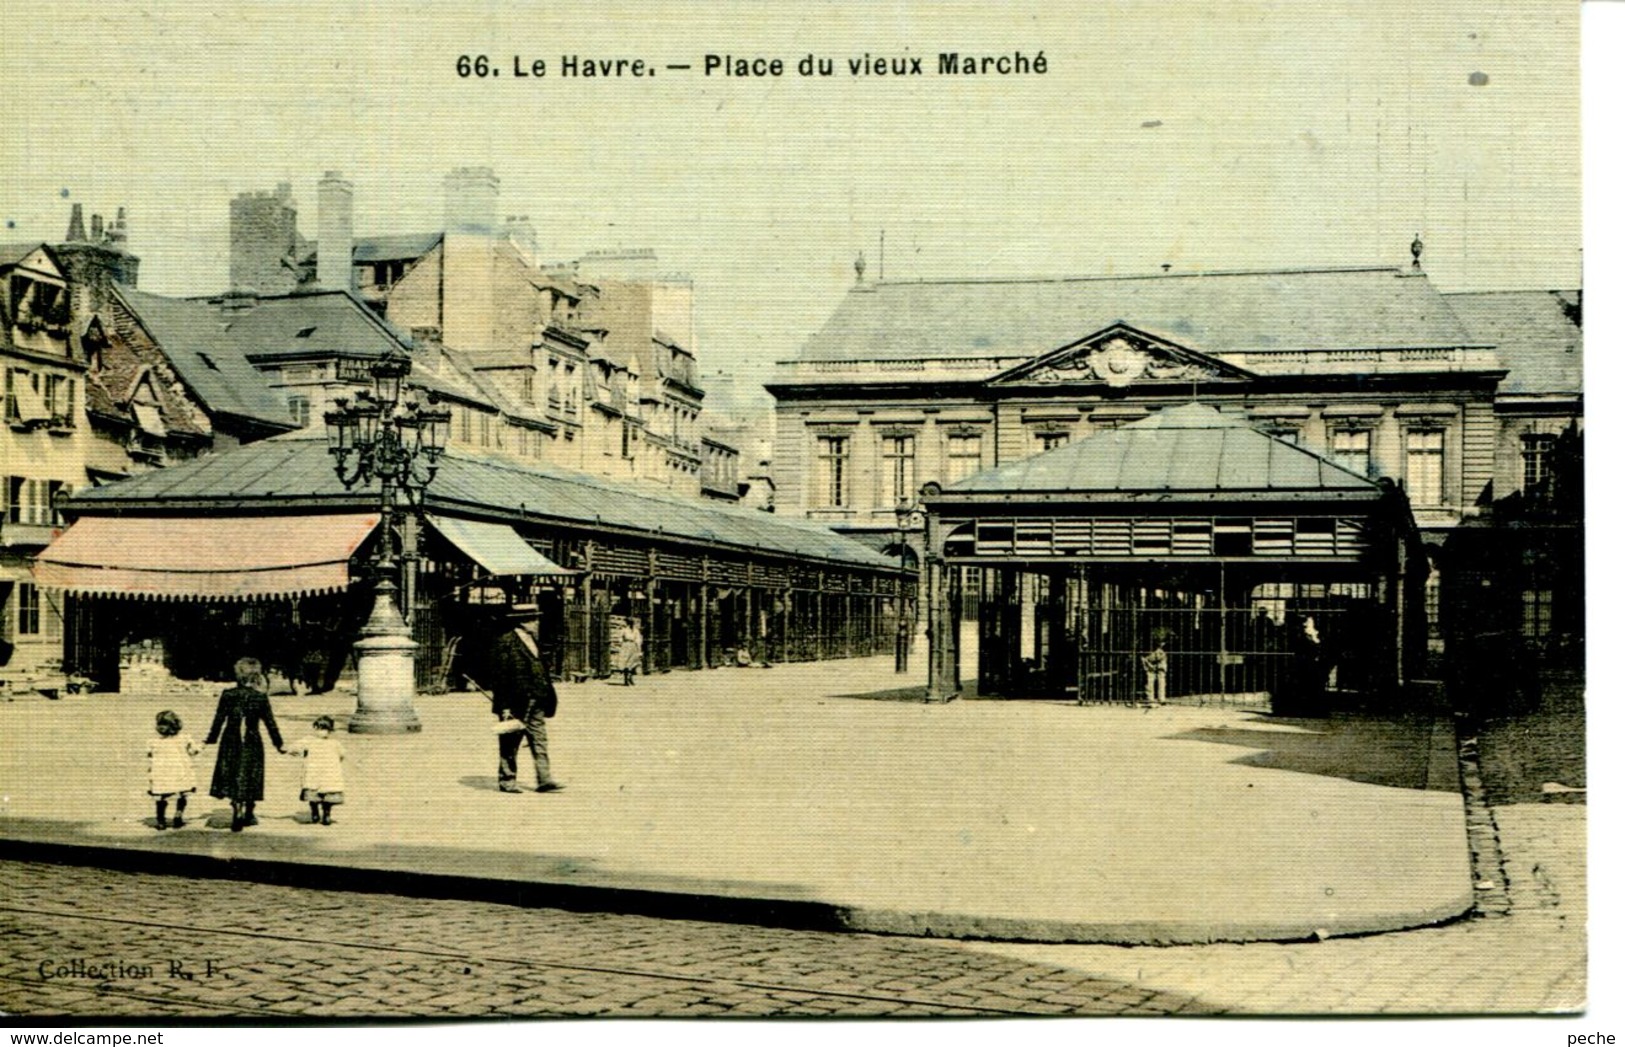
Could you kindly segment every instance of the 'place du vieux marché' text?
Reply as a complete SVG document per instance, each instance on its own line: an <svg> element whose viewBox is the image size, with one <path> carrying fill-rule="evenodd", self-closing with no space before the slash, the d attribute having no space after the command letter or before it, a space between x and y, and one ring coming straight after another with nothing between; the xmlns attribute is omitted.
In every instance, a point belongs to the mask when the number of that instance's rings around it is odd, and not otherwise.
<svg viewBox="0 0 1625 1047"><path fill-rule="evenodd" d="M1048 61L1042 49L1030 55L1020 51L1004 54L937 53L934 64L925 56L871 54L837 57L809 53L792 59L765 55L705 54L699 63L655 63L643 58L563 54L556 62L514 54L506 74L515 79L538 79L550 76L575 79L649 78L661 71L680 74L697 71L706 77L741 79L785 77L830 77L841 75L853 77L956 76L1020 76L1048 74ZM502 64L485 55L459 54L455 66L458 77L480 79L501 78L505 71Z"/></svg>

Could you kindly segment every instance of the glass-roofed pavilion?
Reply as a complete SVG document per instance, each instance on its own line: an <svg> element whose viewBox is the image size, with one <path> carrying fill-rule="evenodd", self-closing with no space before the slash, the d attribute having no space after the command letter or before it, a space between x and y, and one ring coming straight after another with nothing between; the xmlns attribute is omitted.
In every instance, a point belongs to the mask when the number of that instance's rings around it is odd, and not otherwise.
<svg viewBox="0 0 1625 1047"><path fill-rule="evenodd" d="M1268 702L1277 712L1315 712L1335 705L1387 701L1398 695L1412 665L1420 666L1420 599L1427 568L1404 493L1247 425L1240 417L1192 403L923 493L928 516L925 592L931 629L930 694L947 699L972 680L979 695L1127 703L1183 699Z"/></svg>

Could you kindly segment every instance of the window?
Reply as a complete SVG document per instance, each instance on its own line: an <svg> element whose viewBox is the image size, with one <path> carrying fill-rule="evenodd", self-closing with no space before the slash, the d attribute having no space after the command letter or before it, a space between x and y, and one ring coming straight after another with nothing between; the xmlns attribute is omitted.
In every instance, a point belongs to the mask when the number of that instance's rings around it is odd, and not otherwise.
<svg viewBox="0 0 1625 1047"><path fill-rule="evenodd" d="M1423 506L1437 506L1443 503L1444 488L1443 471L1444 431L1439 429L1415 429L1406 433L1406 490L1413 504Z"/></svg>
<svg viewBox="0 0 1625 1047"><path fill-rule="evenodd" d="M1549 589L1529 589L1522 592L1523 600L1521 633L1524 638L1530 640L1541 640L1547 637L1551 630L1553 591Z"/></svg>
<svg viewBox="0 0 1625 1047"><path fill-rule="evenodd" d="M1070 439L1070 433L1066 431L1044 431L1034 434L1039 447L1040 453L1054 450L1067 444Z"/></svg>
<svg viewBox="0 0 1625 1047"><path fill-rule="evenodd" d="M17 635L39 635L41 631L40 593L37 587L30 583L19 583L17 587L18 598L16 631Z"/></svg>
<svg viewBox="0 0 1625 1047"><path fill-rule="evenodd" d="M310 401L308 396L303 394L289 394L287 402L291 420L301 428L307 427L310 423Z"/></svg>
<svg viewBox="0 0 1625 1047"><path fill-rule="evenodd" d="M823 506L839 508L849 506L850 500L849 439L845 436L818 436L819 495Z"/></svg>
<svg viewBox="0 0 1625 1047"><path fill-rule="evenodd" d="M44 375L43 405L53 424L59 426L72 426L75 406L75 382L71 377L55 375Z"/></svg>
<svg viewBox="0 0 1625 1047"><path fill-rule="evenodd" d="M1362 428L1333 429L1331 436L1332 459L1339 465L1363 476L1370 476L1371 430Z"/></svg>
<svg viewBox="0 0 1625 1047"><path fill-rule="evenodd" d="M46 485L46 500L41 512L42 516L52 525L59 526L65 522L59 509L61 501L70 496L72 492L72 485L62 481L51 480Z"/></svg>
<svg viewBox="0 0 1625 1047"><path fill-rule="evenodd" d="M1522 436L1523 490L1528 493L1533 493L1541 487L1550 475L1552 450L1555 444L1555 436L1548 434L1527 434Z"/></svg>
<svg viewBox="0 0 1625 1047"><path fill-rule="evenodd" d="M1442 579L1439 571L1433 570L1424 583L1424 600L1428 637L1430 641L1443 641L1442 602Z"/></svg>
<svg viewBox="0 0 1625 1047"><path fill-rule="evenodd" d="M60 522L55 513L54 501L57 494L72 489L62 482L31 479L18 476L6 477L5 490L5 521L15 524L48 524Z"/></svg>
<svg viewBox="0 0 1625 1047"><path fill-rule="evenodd" d="M1298 445L1300 441L1300 431L1297 427L1286 426L1268 428L1264 430L1268 435L1289 444Z"/></svg>
<svg viewBox="0 0 1625 1047"><path fill-rule="evenodd" d="M535 404L535 376L533 372L527 371L521 375L521 394L524 404Z"/></svg>
<svg viewBox="0 0 1625 1047"><path fill-rule="evenodd" d="M979 471L982 466L982 437L978 432L967 434L950 434L948 438L947 457L947 481L951 483L968 477Z"/></svg>
<svg viewBox="0 0 1625 1047"><path fill-rule="evenodd" d="M479 446L488 448L492 443L492 416L481 411L479 419Z"/></svg>
<svg viewBox="0 0 1625 1047"><path fill-rule="evenodd" d="M41 374L17 368L9 368L6 373L5 388L5 417L7 421L27 423L47 420L49 416L40 396Z"/></svg>
<svg viewBox="0 0 1625 1047"><path fill-rule="evenodd" d="M888 505L911 504L915 494L915 437L911 435L887 435L882 437L883 477L882 495L886 498Z"/></svg>

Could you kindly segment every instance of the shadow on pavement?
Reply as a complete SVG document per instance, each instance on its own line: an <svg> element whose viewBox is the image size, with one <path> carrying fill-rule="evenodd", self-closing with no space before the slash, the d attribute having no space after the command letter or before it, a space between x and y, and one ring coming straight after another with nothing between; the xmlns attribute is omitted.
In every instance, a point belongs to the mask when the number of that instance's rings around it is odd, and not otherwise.
<svg viewBox="0 0 1625 1047"><path fill-rule="evenodd" d="M1177 739L1238 746L1259 750L1231 761L1240 765L1341 778L1348 781L1395 788L1455 792L1460 786L1450 775L1429 775L1433 754L1433 721L1429 719L1385 719L1354 717L1303 719L1283 717L1259 717L1260 730L1224 727L1193 730L1171 736Z"/></svg>
<svg viewBox="0 0 1625 1047"><path fill-rule="evenodd" d="M1495 806L1520 803L1586 803L1586 724L1584 679L1577 676L1555 676L1542 680L1541 700L1536 708L1527 712L1485 718L1481 723L1464 728L1464 733L1477 733L1481 774L1487 802Z"/></svg>
<svg viewBox="0 0 1625 1047"><path fill-rule="evenodd" d="M862 693L830 695L831 698L881 701L910 702L925 702L926 688L921 685Z"/></svg>

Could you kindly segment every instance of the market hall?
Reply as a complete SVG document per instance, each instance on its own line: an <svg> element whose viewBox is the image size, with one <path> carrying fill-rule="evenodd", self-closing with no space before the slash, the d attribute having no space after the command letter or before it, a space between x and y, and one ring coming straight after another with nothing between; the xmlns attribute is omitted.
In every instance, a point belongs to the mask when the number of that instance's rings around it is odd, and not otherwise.
<svg viewBox="0 0 1625 1047"><path fill-rule="evenodd" d="M455 684L457 641L505 604L538 603L552 668L567 677L608 673L616 620L637 619L644 633L644 671L862 656L891 650L899 616L912 614L914 585L893 560L818 524L648 492L579 474L452 448L415 510L401 513L402 598L416 643L417 687L431 691ZM160 650L177 676L218 678L244 652L319 690L333 685L368 614L372 586L363 584L383 535L376 482L343 488L320 433L303 432L259 442L77 494L63 508L74 523L38 557L37 583L65 593L64 670L116 690L121 659L134 645Z"/></svg>

